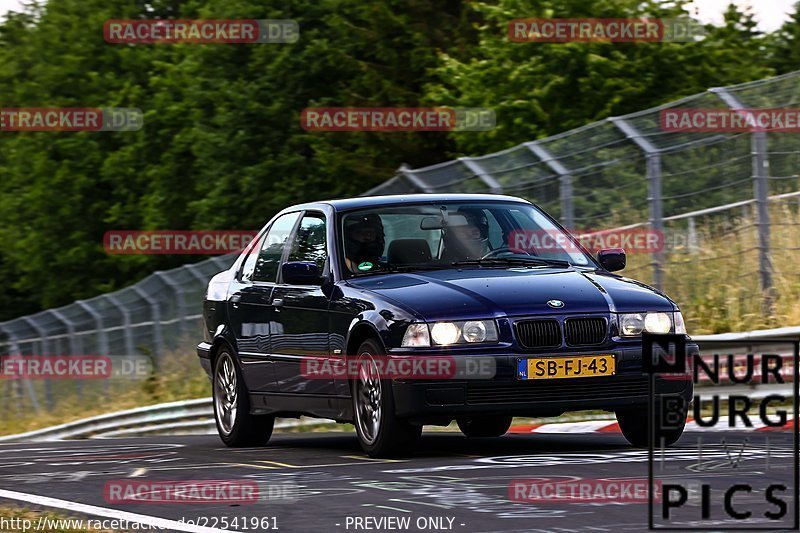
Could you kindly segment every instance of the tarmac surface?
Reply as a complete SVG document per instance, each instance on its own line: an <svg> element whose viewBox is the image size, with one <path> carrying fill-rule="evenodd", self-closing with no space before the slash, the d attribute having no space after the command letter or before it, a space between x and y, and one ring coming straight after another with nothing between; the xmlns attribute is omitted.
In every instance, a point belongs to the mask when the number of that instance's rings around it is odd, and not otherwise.
<svg viewBox="0 0 800 533"><path fill-rule="evenodd" d="M227 449L214 435L19 443L0 444L0 495L4 504L51 511L71 516L152 517L151 525L178 531L349 531L578 532L647 531L649 518L647 491L649 465L654 473L653 526L721 530L743 527L777 530L797 527L797 474L794 432L723 431L711 433L686 433L674 447L655 452L651 464L648 450L630 448L620 434L511 434L495 439L468 439L457 433L426 432L413 455L395 459L371 459L363 454L353 433L305 433L275 434L266 448ZM172 482L210 481L259 486L259 499L244 501L157 501ZM661 492L666 485L681 485L687 489L687 503L672 509L669 520L663 520ZM120 487L150 486L142 501L118 501ZM736 484L752 486L752 492L742 488L729 496L735 512L752 515L735 520L725 513L725 493ZM702 486L707 484L709 518L702 519ZM772 497L785 503L781 518L772 520L765 513L781 514L781 505L767 497L770 484ZM591 487L592 493L574 492L582 488ZM673 492L669 499L678 500L681 494Z"/></svg>

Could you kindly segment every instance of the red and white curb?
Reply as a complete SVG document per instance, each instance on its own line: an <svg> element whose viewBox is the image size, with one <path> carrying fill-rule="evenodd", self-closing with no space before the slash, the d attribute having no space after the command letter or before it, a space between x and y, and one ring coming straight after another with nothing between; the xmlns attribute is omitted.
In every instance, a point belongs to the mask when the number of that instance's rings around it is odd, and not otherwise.
<svg viewBox="0 0 800 533"><path fill-rule="evenodd" d="M612 420L594 420L588 421L518 425L512 426L507 433L518 434L538 433L547 434L575 434L598 433L621 433L618 423ZM750 418L752 426L745 426L740 418L736 418L736 427L727 427L727 418L720 420L716 425L709 427L700 426L690 419L687 423L685 431L690 432L746 431L791 431L794 427L794 421L789 421L784 426L776 427L767 426L759 419Z"/></svg>

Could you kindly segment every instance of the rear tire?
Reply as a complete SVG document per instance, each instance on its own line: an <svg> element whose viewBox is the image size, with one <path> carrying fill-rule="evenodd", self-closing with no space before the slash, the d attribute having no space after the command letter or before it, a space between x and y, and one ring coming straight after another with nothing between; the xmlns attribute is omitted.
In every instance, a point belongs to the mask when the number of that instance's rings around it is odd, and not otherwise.
<svg viewBox="0 0 800 533"><path fill-rule="evenodd" d="M457 424L462 433L466 436L471 438L492 437L498 437L503 435L507 432L511 425L513 416L496 416L492 417L486 416L479 417L465 417L457 419Z"/></svg>
<svg viewBox="0 0 800 533"><path fill-rule="evenodd" d="M357 353L358 376L352 381L352 390L354 414L354 422L361 447L371 457L389 457L412 452L421 436L422 426L411 424L407 421L396 416L391 380L382 378L373 357L383 355L383 348L374 340L370 339L361 344Z"/></svg>
<svg viewBox="0 0 800 533"><path fill-rule="evenodd" d="M229 447L243 447L264 446L269 440L273 430L275 417L266 415L254 415L250 413L249 393L246 387L239 367L229 348L222 347L215 361L212 383L213 393L213 401L216 425L221 440Z"/></svg>
<svg viewBox="0 0 800 533"><path fill-rule="evenodd" d="M647 448L649 445L649 415L648 410L649 406L641 406L635 409L616 411L616 417L622 433L626 439L632 446L640 448ZM656 440L653 447L657 448L661 446L663 441L664 447L674 445L681 437L685 428L686 418L686 411L679 414L681 422L673 426L661 428L656 427ZM658 425L659 418L655 421ZM658 417L658 412L654 414Z"/></svg>

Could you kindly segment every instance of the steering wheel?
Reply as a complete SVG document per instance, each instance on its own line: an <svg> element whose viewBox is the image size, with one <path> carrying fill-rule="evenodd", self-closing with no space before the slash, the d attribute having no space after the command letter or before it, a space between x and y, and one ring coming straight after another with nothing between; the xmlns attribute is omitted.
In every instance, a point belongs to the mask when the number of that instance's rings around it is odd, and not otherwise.
<svg viewBox="0 0 800 533"><path fill-rule="evenodd" d="M490 251L483 256L480 260L486 259L497 256L501 253L507 252L514 253L519 253L518 249L513 250L508 246L502 246L498 248ZM520 251L529 256L533 256L533 254L528 251L524 249Z"/></svg>

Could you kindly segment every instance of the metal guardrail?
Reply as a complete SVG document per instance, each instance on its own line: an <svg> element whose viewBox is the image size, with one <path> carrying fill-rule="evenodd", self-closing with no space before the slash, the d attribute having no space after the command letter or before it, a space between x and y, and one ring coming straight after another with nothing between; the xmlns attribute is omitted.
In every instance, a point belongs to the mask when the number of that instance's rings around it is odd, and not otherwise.
<svg viewBox="0 0 800 533"><path fill-rule="evenodd" d="M32 441L49 440L58 440L72 438L86 438L124 429L141 428L160 423L171 424L188 419L207 418L212 409L211 397L202 399L173 402L138 408L95 416L72 422L19 434L0 437L0 442L16 440L28 440Z"/></svg>
<svg viewBox="0 0 800 533"><path fill-rule="evenodd" d="M57 440L73 438L115 438L154 435L205 434L215 432L211 397L160 404L101 415L34 431L0 437L0 442ZM693 340L701 343L706 342L718 343L739 353L753 353L759 342L772 341L782 341L795 342L800 341L800 327L785 327L775 329L723 334L694 336ZM770 384L753 387L748 394L755 400L775 393L792 394L793 388L784 384ZM276 424L275 428L285 428L326 423L330 421L312 418L282 420Z"/></svg>
<svg viewBox="0 0 800 533"><path fill-rule="evenodd" d="M0 442L19 441L47 441L69 439L127 437L157 434L161 435L195 433L212 433L216 431L213 415L212 397L199 399L165 403L100 415L28 432L0 437ZM284 420L276 424L276 428L284 428L316 424L324 421L311 418L298 420Z"/></svg>
<svg viewBox="0 0 800 533"><path fill-rule="evenodd" d="M724 342L741 343L747 345L761 341L800 341L800 326L793 326L763 330L758 330L747 332L728 333L709 335L697 335L692 337L694 341L703 342L711 341L716 342Z"/></svg>

